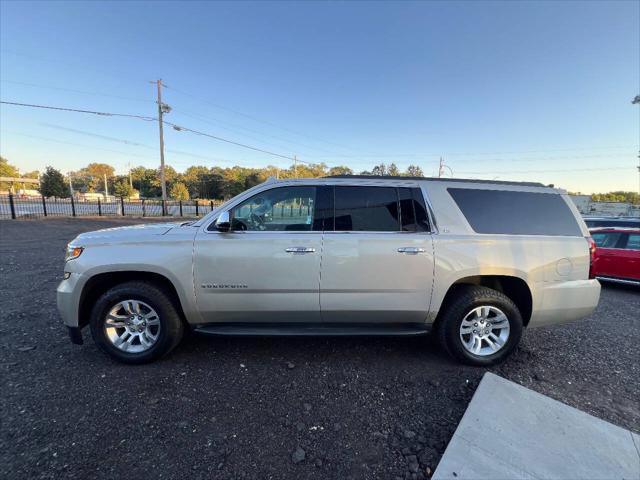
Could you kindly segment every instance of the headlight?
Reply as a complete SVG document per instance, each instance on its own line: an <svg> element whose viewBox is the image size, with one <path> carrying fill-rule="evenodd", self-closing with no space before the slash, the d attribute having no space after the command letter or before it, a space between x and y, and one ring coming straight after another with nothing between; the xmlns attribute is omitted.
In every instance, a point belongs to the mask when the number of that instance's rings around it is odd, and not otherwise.
<svg viewBox="0 0 640 480"><path fill-rule="evenodd" d="M84 249L84 247L75 246L70 244L69 244L66 251L65 262L74 259L78 258L82 253Z"/></svg>

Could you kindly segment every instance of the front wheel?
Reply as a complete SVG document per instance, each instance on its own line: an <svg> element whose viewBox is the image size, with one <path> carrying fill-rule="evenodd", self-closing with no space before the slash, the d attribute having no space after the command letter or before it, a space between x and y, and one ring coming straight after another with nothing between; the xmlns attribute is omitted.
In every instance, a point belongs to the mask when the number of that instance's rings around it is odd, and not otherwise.
<svg viewBox="0 0 640 480"><path fill-rule="evenodd" d="M138 364L152 361L170 352L181 340L183 333L183 324L177 311L169 296L161 289L151 283L134 281L117 285L106 291L97 301L92 311L90 322L91 333L96 344L104 351L114 358L125 363Z"/></svg>
<svg viewBox="0 0 640 480"><path fill-rule="evenodd" d="M519 343L523 328L522 316L513 301L501 292L483 286L461 286L452 294L456 296L445 306L437 325L437 335L442 346L453 357L465 363L478 366L488 366L504 360Z"/></svg>

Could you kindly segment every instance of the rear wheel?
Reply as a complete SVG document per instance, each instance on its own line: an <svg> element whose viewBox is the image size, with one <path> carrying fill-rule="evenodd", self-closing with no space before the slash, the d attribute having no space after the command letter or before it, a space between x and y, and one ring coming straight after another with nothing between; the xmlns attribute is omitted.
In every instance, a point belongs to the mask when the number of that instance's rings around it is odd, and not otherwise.
<svg viewBox="0 0 640 480"><path fill-rule="evenodd" d="M488 366L504 360L518 344L522 334L523 324L521 314L513 301L501 292L482 286L460 286L453 292L454 298L445 307L438 322L437 331L439 342L450 355L464 363L480 366Z"/></svg>
<svg viewBox="0 0 640 480"><path fill-rule="evenodd" d="M170 297L162 290L153 284L145 282L128 282L113 287L104 293L98 300L93 309L90 321L91 333L96 344L113 358L126 363L136 364L150 362L170 352L179 342L183 334L183 326L179 315Z"/></svg>

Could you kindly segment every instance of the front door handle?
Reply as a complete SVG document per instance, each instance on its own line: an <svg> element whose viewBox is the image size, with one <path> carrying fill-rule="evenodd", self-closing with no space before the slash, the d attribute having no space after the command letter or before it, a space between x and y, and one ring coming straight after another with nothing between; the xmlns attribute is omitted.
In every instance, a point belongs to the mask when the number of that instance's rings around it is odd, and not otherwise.
<svg viewBox="0 0 640 480"><path fill-rule="evenodd" d="M285 249L286 253L302 254L309 253L313 253L317 250L316 249L312 247L290 247Z"/></svg>
<svg viewBox="0 0 640 480"><path fill-rule="evenodd" d="M397 249L398 253L403 253L411 255L414 255L420 253L424 253L426 249L419 247L401 247Z"/></svg>

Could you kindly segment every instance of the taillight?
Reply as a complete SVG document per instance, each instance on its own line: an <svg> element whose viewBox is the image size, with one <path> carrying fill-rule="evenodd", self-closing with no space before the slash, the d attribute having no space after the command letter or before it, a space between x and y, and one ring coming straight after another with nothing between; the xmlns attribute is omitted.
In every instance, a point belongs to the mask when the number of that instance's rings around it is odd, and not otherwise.
<svg viewBox="0 0 640 480"><path fill-rule="evenodd" d="M589 279L595 279L594 263L596 255L596 244L594 240L590 237L586 237L589 246L590 260L589 275Z"/></svg>

